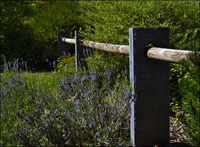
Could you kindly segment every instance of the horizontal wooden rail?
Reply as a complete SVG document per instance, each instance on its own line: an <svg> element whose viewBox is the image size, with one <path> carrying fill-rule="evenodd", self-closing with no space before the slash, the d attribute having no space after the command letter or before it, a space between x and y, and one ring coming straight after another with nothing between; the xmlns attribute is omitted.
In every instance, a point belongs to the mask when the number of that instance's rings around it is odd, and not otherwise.
<svg viewBox="0 0 200 147"><path fill-rule="evenodd" d="M147 55L149 58L156 59L160 60L165 61L171 62L178 63L190 53L192 53L192 51L184 50L169 49L165 48L151 47L153 48L151 48L147 51Z"/></svg>
<svg viewBox="0 0 200 147"><path fill-rule="evenodd" d="M83 45L87 47L93 48L106 51L111 52L123 54L129 54L129 46L127 45L117 45L111 44L101 43L90 41L83 41ZM63 42L75 44L75 39L63 38L62 39Z"/></svg>
<svg viewBox="0 0 200 147"><path fill-rule="evenodd" d="M113 44L99 43L91 41L83 41L83 43L85 46L93 48L102 50L110 52L118 53L123 54L129 54L129 46L125 45L115 45Z"/></svg>
<svg viewBox="0 0 200 147"><path fill-rule="evenodd" d="M63 42L74 44L75 44L75 39L65 38L61 37L63 38L61 38Z"/></svg>
<svg viewBox="0 0 200 147"><path fill-rule="evenodd" d="M192 51L184 50L170 49L166 48L152 47L147 52L147 57L154 59L156 59L170 62L177 63L178 63L190 53L192 53ZM93 48L110 52L118 53L123 54L129 54L129 46L127 45L117 45L111 44L101 43L90 41L83 41L83 45L87 47ZM62 37L62 41L68 43L75 44L75 39L63 38Z"/></svg>

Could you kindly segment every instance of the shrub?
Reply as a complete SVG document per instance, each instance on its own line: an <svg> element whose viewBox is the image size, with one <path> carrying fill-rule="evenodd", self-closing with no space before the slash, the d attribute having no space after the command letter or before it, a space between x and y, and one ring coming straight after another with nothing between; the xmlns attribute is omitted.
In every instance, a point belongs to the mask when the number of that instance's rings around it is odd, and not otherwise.
<svg viewBox="0 0 200 147"><path fill-rule="evenodd" d="M192 53L194 54L189 55L189 59L187 62L186 60L182 62L183 66L187 71L187 72L181 80L180 83L181 88L180 88L182 96L182 108L184 111L184 120L186 123L186 127L187 127L185 131L189 140L192 145L196 146L200 146L200 100L200 84L199 86L200 80L200 54L199 54L196 52ZM199 44L197 50L198 51L200 51L199 48Z"/></svg>
<svg viewBox="0 0 200 147"><path fill-rule="evenodd" d="M116 79L114 83L111 84L112 73L106 72L102 79L99 80L100 76L96 74L92 74L83 76L68 77L68 79L60 77L53 73L48 74L32 73L22 71L18 72L13 69L1 74L1 84L2 82L1 93L1 133L0 146L11 146L15 145L24 146L97 146L104 145L108 146L123 145L130 145L129 138L129 126L130 109L129 102L130 93L127 79L122 81ZM9 65L6 62L5 65Z"/></svg>
<svg viewBox="0 0 200 147"><path fill-rule="evenodd" d="M75 74L76 72L75 57L75 55L70 56L64 55L58 58L58 63L55 67L55 68L54 72L62 76L66 76L68 77Z"/></svg>

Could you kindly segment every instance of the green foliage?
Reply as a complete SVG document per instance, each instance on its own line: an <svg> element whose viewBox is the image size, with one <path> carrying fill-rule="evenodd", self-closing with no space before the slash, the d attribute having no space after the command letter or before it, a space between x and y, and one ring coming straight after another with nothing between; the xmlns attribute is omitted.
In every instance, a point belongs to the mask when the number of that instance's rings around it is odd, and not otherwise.
<svg viewBox="0 0 200 147"><path fill-rule="evenodd" d="M14 1L10 2L6 1L1 1L1 10L2 14L1 21L1 27L0 34L4 36L4 38L0 40L1 42L0 48L1 48L0 54L5 55L6 59L13 62L17 58L22 58L29 63L27 64L36 70L43 70L45 67L45 58L48 58L51 62L57 58L57 40L56 31L68 30L71 31L77 30L83 25L82 21L78 19L79 11L78 13L79 6L77 2L69 1L44 1L46 2L38 1ZM0 58L0 64L3 64L3 60Z"/></svg>
<svg viewBox="0 0 200 147"><path fill-rule="evenodd" d="M127 56L123 55L118 55L114 53L103 52L99 51L95 51L93 55L90 55L87 59L86 57L86 62L89 68L89 73L97 73L99 74L105 71L111 71L116 73L120 73L126 66L128 64L128 60ZM116 59L117 57L118 59L118 60Z"/></svg>
<svg viewBox="0 0 200 147"><path fill-rule="evenodd" d="M76 72L75 57L75 55L71 56L64 55L58 58L58 63L56 67L55 68L54 72L61 75L62 76L70 77L70 76L75 74Z"/></svg>
<svg viewBox="0 0 200 147"><path fill-rule="evenodd" d="M199 17L200 14L199 9L199 2L195 1L108 1L104 2L100 1L80 1L81 10L82 14L80 17L84 22L86 24L84 30L83 28L81 32L87 41L88 40L105 43L118 44L128 45L129 35L129 31L128 33L130 27L170 27L170 48L176 48L184 50L191 50L192 41L196 41L198 37L198 32L200 24ZM181 99L173 97L177 94L174 90L177 82L184 72L178 73L181 67L178 65L174 65L176 66L172 66L171 77L171 82L173 86L171 89L172 97L177 100ZM116 62L112 62L112 66L120 68L118 63L128 65L128 59L126 56L125 58L120 55L115 54L112 58L114 58ZM107 61L108 56L101 54L101 59ZM89 60L94 62L95 58L93 60ZM178 97L180 97L181 97L179 93Z"/></svg>
<svg viewBox="0 0 200 147"><path fill-rule="evenodd" d="M56 2L49 1L51 2L46 2L37 4L38 7L40 7L34 17L31 18L30 23L30 27L33 29L34 35L38 45L42 51L43 57L43 61L47 55L48 56L49 56L51 60L56 60L57 56L57 39L56 32L59 31L64 31L66 30L71 31L78 30L80 26L84 25L81 22L78 18L79 13L78 12L78 6L75 2L71 1L54 1Z"/></svg>
<svg viewBox="0 0 200 147"><path fill-rule="evenodd" d="M184 110L185 114L184 119L186 123L187 129L186 127L186 132L190 142L191 142L192 145L196 146L200 146L200 100L200 54L196 51L200 51L200 47L198 42L197 49L197 50L189 56L189 60L187 62L186 60L182 62L183 66L187 71L187 72L184 76L180 81L181 91L182 97L183 95L182 104L182 109Z"/></svg>
<svg viewBox="0 0 200 147"><path fill-rule="evenodd" d="M85 30L82 33L87 40L89 40L107 43L120 44L128 44L128 32L130 27L170 27L170 35L171 46L176 48L187 49L183 46L192 40L197 39L197 31L199 28L199 23L198 19L199 15L199 2L178 1L174 2L170 1L136 1L106 1L108 2L94 1L89 2L87 1L80 2L81 6L82 17L87 25ZM184 41L184 45L182 44Z"/></svg>
<svg viewBox="0 0 200 147"><path fill-rule="evenodd" d="M33 15L35 11L35 7L34 2L30 1L1 1L0 4L1 9L0 10L1 17L0 18L0 34L4 36L3 37L0 41L0 57L3 53L9 61L13 61L17 58L24 58L24 60L28 61L33 63L35 61L31 61L31 57L35 56L34 55L34 50L33 46L34 40L33 35L30 28L28 27L26 23L29 19ZM2 66L3 62L2 58L0 58L0 59L0 63Z"/></svg>

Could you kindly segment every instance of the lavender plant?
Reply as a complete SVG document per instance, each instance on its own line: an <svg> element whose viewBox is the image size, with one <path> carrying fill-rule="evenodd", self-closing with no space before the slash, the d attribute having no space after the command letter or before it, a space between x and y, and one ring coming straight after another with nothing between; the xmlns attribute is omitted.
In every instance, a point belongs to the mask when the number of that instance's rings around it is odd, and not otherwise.
<svg viewBox="0 0 200 147"><path fill-rule="evenodd" d="M99 88L98 78L100 78L98 75L94 74L81 77L76 77L68 79L64 79L59 85L62 90L59 96L58 95L59 100L66 100L73 105L68 115L71 116L70 123L76 126L76 130L78 133L73 135L76 138L72 139L79 145L95 145L99 146L104 145L110 146L109 145L115 146L116 145L129 145L129 119L130 115L129 111L129 103L130 91L126 85L124 80L119 86L117 84L110 88L109 81L110 75L107 71L103 80L104 84Z"/></svg>
<svg viewBox="0 0 200 147"><path fill-rule="evenodd" d="M17 145L22 146L101 146L130 145L129 138L129 119L130 115L129 111L129 100L130 94L127 79L116 79L115 83L112 80L112 72L106 72L102 75L94 74L62 78L55 73L33 73L26 71L15 69L14 63L10 63L9 71L7 68L8 62L5 61L4 68L6 69L4 73L1 73L1 95L0 99L1 103L1 131L0 146L13 146Z"/></svg>

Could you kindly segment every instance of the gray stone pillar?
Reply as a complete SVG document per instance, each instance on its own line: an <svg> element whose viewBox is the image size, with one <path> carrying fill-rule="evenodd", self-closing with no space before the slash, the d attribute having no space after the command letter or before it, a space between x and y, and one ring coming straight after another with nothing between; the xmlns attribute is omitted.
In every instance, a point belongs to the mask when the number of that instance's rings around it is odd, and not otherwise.
<svg viewBox="0 0 200 147"><path fill-rule="evenodd" d="M132 88L131 109L131 139L134 146L152 146L158 144L163 144L169 142L169 63L159 60L149 59L146 54L148 45L151 44L155 45L157 47L169 48L169 28L129 28L129 50L130 48L129 56L130 80Z"/></svg>

